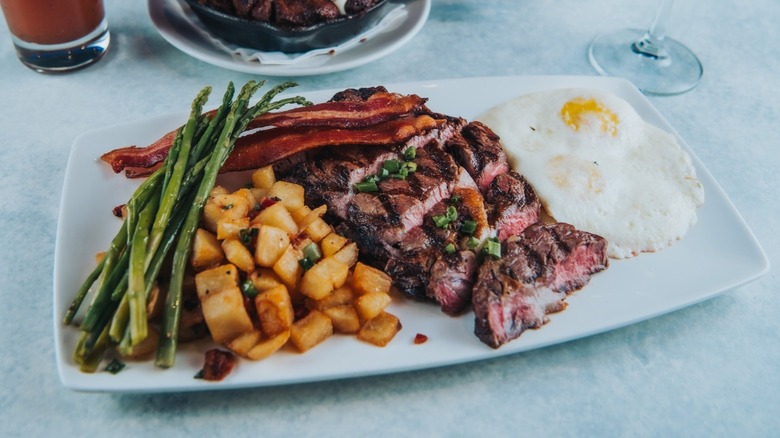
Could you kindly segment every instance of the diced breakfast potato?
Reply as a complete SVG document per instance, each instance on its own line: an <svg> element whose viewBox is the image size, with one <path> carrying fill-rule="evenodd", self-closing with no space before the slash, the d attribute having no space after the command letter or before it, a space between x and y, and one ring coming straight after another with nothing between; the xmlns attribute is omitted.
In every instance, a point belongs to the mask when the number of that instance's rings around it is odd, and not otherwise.
<svg viewBox="0 0 780 438"><path fill-rule="evenodd" d="M333 231L332 227L328 224L321 218L317 217L312 220L302 231L304 233L315 242L318 242Z"/></svg>
<svg viewBox="0 0 780 438"><path fill-rule="evenodd" d="M298 222L301 229L306 227L317 219L321 218L327 211L327 205L322 205L312 210L307 208L308 212L305 216L301 218L299 222Z"/></svg>
<svg viewBox="0 0 780 438"><path fill-rule="evenodd" d="M269 268L261 268L253 272L248 276L257 291L261 292L272 288L284 284L275 272Z"/></svg>
<svg viewBox="0 0 780 438"><path fill-rule="evenodd" d="M231 239L237 239L240 237L241 231L249 228L249 217L235 218L225 218L223 217L217 221L217 230L216 237L218 240Z"/></svg>
<svg viewBox="0 0 780 438"><path fill-rule="evenodd" d="M193 238L192 249L190 257L190 263L193 268L197 270L220 263L224 258L224 253L219 242L214 234L204 229L198 228Z"/></svg>
<svg viewBox="0 0 780 438"><path fill-rule="evenodd" d="M248 357L248 353L262 338L262 333L258 330L255 329L244 333L235 338L226 344L227 348L239 355L243 357Z"/></svg>
<svg viewBox="0 0 780 438"><path fill-rule="evenodd" d="M273 270L279 277L286 286L290 289L294 289L298 283L303 274L303 269L301 266L299 261L303 258L302 252L291 245L289 245L281 256L273 266Z"/></svg>
<svg viewBox="0 0 780 438"><path fill-rule="evenodd" d="M292 211L303 206L304 204L304 190L303 186L285 181L276 181L270 189L267 196L273 198L278 198L287 209Z"/></svg>
<svg viewBox="0 0 780 438"><path fill-rule="evenodd" d="M378 315L390 304L392 300L389 294L381 292L372 291L362 294L355 299L354 306L362 319L365 320L370 320Z"/></svg>
<svg viewBox="0 0 780 438"><path fill-rule="evenodd" d="M251 253L243 243L237 239L231 238L222 241L222 248L227 259L231 263L237 266L241 271L246 272L254 271L255 267L254 259Z"/></svg>
<svg viewBox="0 0 780 438"><path fill-rule="evenodd" d="M234 195L241 196L245 198L247 202L248 207L248 211L254 210L259 203L262 198L258 198L255 196L253 191L248 188L242 188L233 193Z"/></svg>
<svg viewBox="0 0 780 438"><path fill-rule="evenodd" d="M311 212L312 210L308 206L304 205L300 207L290 211L291 215L296 223L300 229L303 223Z"/></svg>
<svg viewBox="0 0 780 438"><path fill-rule="evenodd" d="M298 227L290 213L282 203L278 202L264 209L253 219L252 223L274 226L285 231L290 235L294 235L298 233Z"/></svg>
<svg viewBox="0 0 780 438"><path fill-rule="evenodd" d="M249 189L251 192L253 196L258 203L262 202L263 199L267 197L268 189L254 187Z"/></svg>
<svg viewBox="0 0 780 438"><path fill-rule="evenodd" d="M288 330L270 338L262 340L255 345L247 354L248 359L259 360L265 359L285 345L289 339L292 332Z"/></svg>
<svg viewBox="0 0 780 438"><path fill-rule="evenodd" d="M227 264L198 273L195 278L195 282L198 298L202 301L207 298L212 294L227 288L238 287L239 281L238 271L235 265Z"/></svg>
<svg viewBox="0 0 780 438"><path fill-rule="evenodd" d="M402 325L397 317L387 312L382 312L377 316L365 322L357 335L358 339L365 341L378 346L383 347L387 345L401 329Z"/></svg>
<svg viewBox="0 0 780 438"><path fill-rule="evenodd" d="M319 242L323 256L328 257L334 254L347 244L348 239L334 232L332 232L327 235Z"/></svg>
<svg viewBox="0 0 780 438"><path fill-rule="evenodd" d="M225 194L229 194L230 192L226 187L217 185L213 187L209 194L210 197L213 196Z"/></svg>
<svg viewBox="0 0 780 438"><path fill-rule="evenodd" d="M389 293L392 283L390 276L378 269L359 262L355 266L353 274L353 287L359 294L371 292Z"/></svg>
<svg viewBox="0 0 780 438"><path fill-rule="evenodd" d="M354 293L350 286L346 285L346 284L333 290L334 291L321 299L317 300L307 300L307 305L310 309L323 310L327 308L347 304L352 304Z"/></svg>
<svg viewBox="0 0 780 438"><path fill-rule="evenodd" d="M251 176L252 181L252 185L256 188L266 189L267 190L271 188L276 181L275 173L272 166L268 166L257 169L253 172Z"/></svg>
<svg viewBox="0 0 780 438"><path fill-rule="evenodd" d="M359 250L356 243L353 242L346 245L336 252L332 257L351 267L355 265L357 262L359 254Z"/></svg>
<svg viewBox="0 0 780 438"><path fill-rule="evenodd" d="M304 273L301 281L300 288L301 293L314 300L319 300L331 293L334 289L342 286L346 280L349 273L349 267L334 258L324 258Z"/></svg>
<svg viewBox="0 0 780 438"><path fill-rule="evenodd" d="M307 316L295 322L292 326L290 333L290 341L299 352L305 352L333 335L333 326L330 318L320 311L312 310Z"/></svg>
<svg viewBox="0 0 780 438"><path fill-rule="evenodd" d="M255 260L257 264L263 267L272 267L282 255L290 244L290 239L288 234L285 230L269 225L260 225L257 237L257 242L255 250Z"/></svg>
<svg viewBox="0 0 780 438"><path fill-rule="evenodd" d="M244 301L242 293L239 288L234 286L223 289L216 293L210 294L205 300L201 298L201 306L205 320L214 341L221 344L229 342L241 335L253 329L253 325L250 317L244 305Z"/></svg>
<svg viewBox="0 0 780 438"><path fill-rule="evenodd" d="M322 312L331 319L334 329L337 332L348 334L353 334L358 332L360 328L360 319L357 312L353 306L348 304L343 304L323 309Z"/></svg>
<svg viewBox="0 0 780 438"><path fill-rule="evenodd" d="M273 337L281 333L290 329L294 319L294 311L291 299L287 289L283 284L267 290L257 295L254 301L260 323L264 334L269 337Z"/></svg>

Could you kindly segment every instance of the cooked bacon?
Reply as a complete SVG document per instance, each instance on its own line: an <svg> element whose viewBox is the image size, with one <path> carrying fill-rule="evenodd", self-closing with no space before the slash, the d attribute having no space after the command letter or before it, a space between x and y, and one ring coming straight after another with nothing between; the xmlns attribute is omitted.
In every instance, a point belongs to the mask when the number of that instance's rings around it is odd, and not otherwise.
<svg viewBox="0 0 780 438"><path fill-rule="evenodd" d="M204 380L211 381L222 381L233 369L236 362L236 357L230 352L218 349L210 349L205 353L205 357L202 377Z"/></svg>
<svg viewBox="0 0 780 438"><path fill-rule="evenodd" d="M323 127L297 128L279 128L259 131L239 138L233 151L222 168L222 173L251 169L265 166L303 151L326 146L349 145L386 145L399 143L423 132L437 127L440 122L427 115L409 117L390 121L382 124L359 129L346 129Z"/></svg>
<svg viewBox="0 0 780 438"><path fill-rule="evenodd" d="M370 126L406 115L412 114L423 106L427 100L417 95L400 95L392 93L381 92L372 95L365 101L331 101L306 107L301 107L281 112L262 114L249 123L249 129L271 126L280 127L307 126L323 126L343 128L356 128Z"/></svg>
<svg viewBox="0 0 780 438"><path fill-rule="evenodd" d="M427 100L416 95L402 95L384 92L380 92L373 95L365 101L332 101L305 107L260 115L249 124L248 130L273 126L279 128L305 127L360 128L380 124L387 121L413 114L422 108ZM128 146L113 150L101 156L101 159L110 165L116 174L127 168L149 168L163 161L175 139L177 130L168 133L147 147ZM132 170L127 174L144 174L143 170ZM213 110L206 115L214 115Z"/></svg>

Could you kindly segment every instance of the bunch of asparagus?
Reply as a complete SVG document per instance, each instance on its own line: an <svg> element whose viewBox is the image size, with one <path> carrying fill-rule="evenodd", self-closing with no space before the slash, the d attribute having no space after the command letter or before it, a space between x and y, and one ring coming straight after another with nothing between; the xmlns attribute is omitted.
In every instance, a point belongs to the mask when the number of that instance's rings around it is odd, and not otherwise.
<svg viewBox="0 0 780 438"><path fill-rule="evenodd" d="M277 94L297 84L288 82L271 89L252 107L248 102L264 82L249 81L234 100L234 85L229 83L220 107L212 115L201 112L211 92L210 86L205 88L195 97L187 123L180 128L164 164L139 186L127 203L125 219L101 261L81 286L62 320L67 325L72 323L82 303L92 289L93 295L80 327L80 335L73 357L84 372L94 372L108 349L115 348L125 355L148 336L146 307L153 285L173 248L171 269L155 364L166 369L174 365L178 329L182 303L182 286L191 244L200 219L203 207L215 183L219 171L232 150L236 140L251 120L261 114L278 109L288 104L311 105L302 96L273 101Z"/></svg>

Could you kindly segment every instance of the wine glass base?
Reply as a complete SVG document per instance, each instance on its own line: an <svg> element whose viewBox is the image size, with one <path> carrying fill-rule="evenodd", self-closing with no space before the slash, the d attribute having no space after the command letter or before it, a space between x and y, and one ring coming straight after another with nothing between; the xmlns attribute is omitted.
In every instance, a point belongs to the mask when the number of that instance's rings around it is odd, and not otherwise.
<svg viewBox="0 0 780 438"><path fill-rule="evenodd" d="M590 63L602 75L626 78L635 84L643 93L659 95L673 95L683 93L692 89L699 83L703 73L702 65L694 53L681 43L669 38L663 39L663 52L656 56L642 53L633 46L645 36L646 31L635 29L625 29L596 37L589 46L588 55Z"/></svg>

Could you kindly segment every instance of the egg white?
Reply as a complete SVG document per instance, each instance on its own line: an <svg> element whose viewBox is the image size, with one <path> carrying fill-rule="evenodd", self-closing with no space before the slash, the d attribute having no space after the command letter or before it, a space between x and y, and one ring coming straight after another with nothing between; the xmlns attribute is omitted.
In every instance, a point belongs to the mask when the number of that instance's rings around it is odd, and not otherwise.
<svg viewBox="0 0 780 438"><path fill-rule="evenodd" d="M500 136L513 168L525 176L536 191L545 209L556 220L599 235L607 239L609 256L615 258L633 257L641 252L657 251L680 239L697 220L696 210L704 201L704 192L688 154L682 150L674 136L644 121L629 103L608 91L588 89L559 89L524 95L496 107L477 118Z"/></svg>

